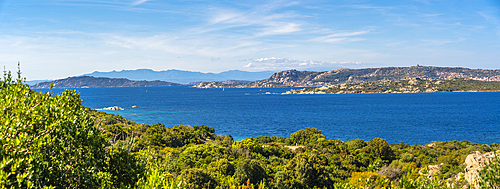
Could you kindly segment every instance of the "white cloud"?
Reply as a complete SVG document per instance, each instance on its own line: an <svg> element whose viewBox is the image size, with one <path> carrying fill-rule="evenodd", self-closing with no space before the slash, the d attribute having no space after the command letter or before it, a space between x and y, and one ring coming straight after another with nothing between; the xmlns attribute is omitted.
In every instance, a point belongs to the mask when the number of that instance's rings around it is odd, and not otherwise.
<svg viewBox="0 0 500 189"><path fill-rule="evenodd" d="M285 7L297 5L297 2L275 1L270 3L251 8L250 10L236 9L232 9L212 7L207 15L209 25L204 28L205 31L223 30L228 28L245 27L245 31L254 35L246 37L256 37L272 35L279 35L302 31L301 23L298 19L303 17L303 15L298 15L292 12L284 12L276 13L275 10Z"/></svg>
<svg viewBox="0 0 500 189"><path fill-rule="evenodd" d="M291 33L296 32L301 30L300 26L299 24L291 23L282 23L284 24L279 24L276 26L264 29L264 32L256 35L258 36L271 35L275 35Z"/></svg>
<svg viewBox="0 0 500 189"><path fill-rule="evenodd" d="M209 23L211 24L226 23L234 23L240 21L240 23L245 16L241 13L237 13L236 11L228 10L214 9L214 10L216 13L209 19Z"/></svg>
<svg viewBox="0 0 500 189"><path fill-rule="evenodd" d="M327 36L328 38L335 37L344 37L355 36L365 34L369 32L370 31L358 31L356 32L348 32L338 33Z"/></svg>
<svg viewBox="0 0 500 189"><path fill-rule="evenodd" d="M455 40L439 40L429 39L425 39L419 40L426 43L428 44L426 45L439 46L440 46L451 43L456 43L461 42L466 40L466 38L464 38L460 37L459 39Z"/></svg>
<svg viewBox="0 0 500 189"><path fill-rule="evenodd" d="M334 68L334 67L358 65L362 64L362 62L329 62L325 61L303 60L297 60L286 58L281 58L271 57L269 58L260 58L255 60L251 59L239 60L246 62L250 61L251 62L241 67L248 68L253 68L253 70L277 70L298 69L303 69L326 68Z"/></svg>

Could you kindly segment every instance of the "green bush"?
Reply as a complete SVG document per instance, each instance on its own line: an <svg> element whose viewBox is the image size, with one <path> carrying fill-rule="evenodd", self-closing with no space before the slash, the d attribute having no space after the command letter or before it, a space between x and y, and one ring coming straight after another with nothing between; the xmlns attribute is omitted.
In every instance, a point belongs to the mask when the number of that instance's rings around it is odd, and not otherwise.
<svg viewBox="0 0 500 189"><path fill-rule="evenodd" d="M223 158L225 159L220 159L217 161L210 163L207 168L210 173L218 175L226 176L230 176L234 174L235 170L235 166L230 162L227 159Z"/></svg>
<svg viewBox="0 0 500 189"><path fill-rule="evenodd" d="M252 184L256 185L257 184L261 181L267 179L268 176L266 172L259 161L257 160L243 159L238 162L235 174L236 180L241 184L245 184L249 179Z"/></svg>
<svg viewBox="0 0 500 189"><path fill-rule="evenodd" d="M302 129L291 134L290 138L293 144L304 144L308 143L312 140L317 140L320 138L325 138L324 135L321 135L322 131L315 129L317 128L311 128L307 127L304 129ZM314 135L314 139L313 137Z"/></svg>
<svg viewBox="0 0 500 189"><path fill-rule="evenodd" d="M313 154L307 154L304 153L296 155L292 160L290 160L286 166L286 173L291 177L310 187L315 186L320 187L327 187L331 185L331 181L324 165L322 165L322 161L317 155Z"/></svg>
<svg viewBox="0 0 500 189"><path fill-rule="evenodd" d="M0 147L0 185L8 188L12 187L25 188L41 188L51 186L65 188L97 188L103 183L108 183L110 176L106 171L106 158L107 154L105 148L108 144L98 128L94 126L94 121L90 114L88 109L81 104L81 100L76 92L67 90L53 97L51 93L41 93L30 90L29 86L22 82L20 72L17 80L12 80L10 72L5 74L0 84L0 132Z"/></svg>
<svg viewBox="0 0 500 189"><path fill-rule="evenodd" d="M195 189L206 189L215 188L216 184L216 182L205 170L196 168L192 168L184 171L180 176L181 177L183 181L182 185L186 188Z"/></svg>

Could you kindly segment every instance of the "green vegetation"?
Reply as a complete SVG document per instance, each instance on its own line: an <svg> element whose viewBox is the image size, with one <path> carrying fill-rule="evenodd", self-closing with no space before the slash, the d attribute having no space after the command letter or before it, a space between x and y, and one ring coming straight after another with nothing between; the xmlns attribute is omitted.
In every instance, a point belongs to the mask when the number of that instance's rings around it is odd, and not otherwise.
<svg viewBox="0 0 500 189"><path fill-rule="evenodd" d="M433 92L453 92L476 91L500 91L500 81L483 81L459 78L432 80L415 78L410 80L390 81L359 83L333 85L328 87L312 88L288 91L287 94L341 94L364 93L410 93Z"/></svg>
<svg viewBox="0 0 500 189"><path fill-rule="evenodd" d="M29 86L24 84L19 73L18 79L12 79L10 73L5 73L0 85L0 132L0 188L262 188L447 188L450 183L452 187L459 188L468 184L457 177L465 168L464 161L467 155L475 151L488 152L500 149L498 144L484 145L463 141L437 141L427 145L388 144L385 140L377 138L367 141L356 139L345 141L334 139L328 140L318 129L306 128L291 134L290 138L267 136L247 138L241 141L234 141L230 135L217 135L213 128L205 126L190 126L180 125L170 128L160 124L141 124L127 120L120 116L92 110L83 106L77 93L73 91L66 91L56 95L49 93L41 93L30 90ZM482 187L498 186L498 159L482 172L483 179ZM442 164L439 171L432 175L433 179L428 180L429 165Z"/></svg>

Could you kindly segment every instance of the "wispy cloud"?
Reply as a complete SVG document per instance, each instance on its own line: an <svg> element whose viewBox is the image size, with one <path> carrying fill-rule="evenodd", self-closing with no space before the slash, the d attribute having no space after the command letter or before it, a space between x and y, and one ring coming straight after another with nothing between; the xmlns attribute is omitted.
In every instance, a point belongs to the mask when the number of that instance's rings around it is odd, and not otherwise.
<svg viewBox="0 0 500 189"><path fill-rule="evenodd" d="M422 17L435 17L442 16L445 14L441 13L437 13L439 14L423 14L419 15Z"/></svg>
<svg viewBox="0 0 500 189"><path fill-rule="evenodd" d="M298 19L302 16L289 11L287 12L278 13L275 11L285 7L297 5L297 2L279 1L271 1L270 3L254 7L248 10L238 9L230 9L226 8L212 7L208 13L208 28L216 29L220 30L223 29L239 27L246 27L247 31L253 34L254 37L273 35L279 35L297 32L302 30L300 19ZM206 30L210 32L214 30Z"/></svg>
<svg viewBox="0 0 500 189"><path fill-rule="evenodd" d="M459 39L455 40L441 40L429 39L425 39L419 40L426 43L427 45L440 46L451 43L456 43L461 42L466 40L466 38L460 37Z"/></svg>
<svg viewBox="0 0 500 189"><path fill-rule="evenodd" d="M430 5L432 1L437 1L435 0L414 0L414 1L422 3L429 5Z"/></svg>
<svg viewBox="0 0 500 189"><path fill-rule="evenodd" d="M300 25L301 24L291 23L279 23L278 25L272 26L269 27L264 29L262 33L257 34L257 36L273 35L277 35L291 33L296 32L301 30Z"/></svg>
<svg viewBox="0 0 500 189"><path fill-rule="evenodd" d="M142 4L150 0L137 0L133 2L132 5L135 6Z"/></svg>
<svg viewBox="0 0 500 189"><path fill-rule="evenodd" d="M352 38L350 37L362 35L366 34L370 32L369 30L362 30L364 31L345 32L334 33L329 35L318 37L311 39L310 41L324 42L329 43L348 42L361 41L366 39L358 38Z"/></svg>
<svg viewBox="0 0 500 189"><path fill-rule="evenodd" d="M261 44L261 42L250 40L237 40L229 38L224 39L217 35L207 35L203 36L195 35L186 35L182 36L178 35L158 35L147 37L115 35L103 39L108 45L129 49L133 49L149 51L161 51L178 55L191 55L211 57L225 57L229 56L231 57L262 50L259 48L255 48Z"/></svg>
<svg viewBox="0 0 500 189"><path fill-rule="evenodd" d="M483 11L476 11L476 13L477 13L482 17L488 21L490 21L496 24L500 23L499 22L499 18L488 13Z"/></svg>

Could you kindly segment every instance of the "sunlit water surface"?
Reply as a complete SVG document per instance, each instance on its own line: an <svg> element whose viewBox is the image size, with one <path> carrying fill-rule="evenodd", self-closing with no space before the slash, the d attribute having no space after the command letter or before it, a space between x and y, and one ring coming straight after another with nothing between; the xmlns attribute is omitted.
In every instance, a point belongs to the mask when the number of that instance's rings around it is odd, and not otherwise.
<svg viewBox="0 0 500 189"><path fill-rule="evenodd" d="M191 125L205 125L215 128L217 134L230 134L236 139L253 136L282 136L289 137L291 133L306 127L313 127L323 131L328 139L350 140L356 138L367 140L377 137L385 139L390 143L426 144L432 141L459 140L466 140L481 143L498 143L500 139L500 92L419 93L415 94L355 94L333 95L280 95L291 88L256 89L202 89L186 87L126 87L124 88L96 88L76 89L81 95L85 106L92 108L115 106L127 108L123 111L107 111L141 123L162 123L169 127L180 124ZM58 93L64 89L53 89L53 93Z"/></svg>

